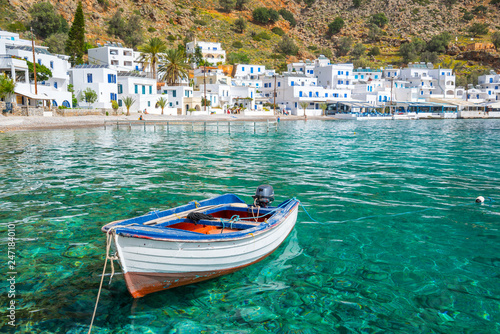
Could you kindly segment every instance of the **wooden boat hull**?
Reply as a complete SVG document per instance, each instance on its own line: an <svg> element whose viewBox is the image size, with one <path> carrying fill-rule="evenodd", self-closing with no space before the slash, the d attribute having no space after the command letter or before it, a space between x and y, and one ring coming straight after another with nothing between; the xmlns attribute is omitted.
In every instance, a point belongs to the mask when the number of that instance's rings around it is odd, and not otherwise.
<svg viewBox="0 0 500 334"><path fill-rule="evenodd" d="M157 239L146 237L138 237L130 235L117 233L114 237L114 242L129 292L135 299L150 293L198 282L234 272L262 260L279 247L294 227L298 212L298 202L294 202L288 209L282 218L267 229L261 230L254 233L221 239L179 240Z"/></svg>

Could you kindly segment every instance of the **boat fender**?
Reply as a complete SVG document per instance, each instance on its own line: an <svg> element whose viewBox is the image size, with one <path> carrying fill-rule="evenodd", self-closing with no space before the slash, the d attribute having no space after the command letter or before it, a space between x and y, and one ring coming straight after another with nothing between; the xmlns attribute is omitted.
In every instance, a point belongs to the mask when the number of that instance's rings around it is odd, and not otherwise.
<svg viewBox="0 0 500 334"><path fill-rule="evenodd" d="M477 203L484 203L485 199L483 196L478 196L475 201Z"/></svg>

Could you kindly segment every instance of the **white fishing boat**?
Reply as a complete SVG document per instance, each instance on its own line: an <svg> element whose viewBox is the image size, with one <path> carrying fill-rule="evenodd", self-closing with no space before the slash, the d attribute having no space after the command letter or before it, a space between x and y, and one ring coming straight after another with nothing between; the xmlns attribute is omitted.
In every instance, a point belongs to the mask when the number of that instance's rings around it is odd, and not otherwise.
<svg viewBox="0 0 500 334"><path fill-rule="evenodd" d="M294 227L297 217L299 201L295 199L289 199L275 207L268 206L274 199L274 192L271 186L263 185L258 188L252 204L248 205L234 194L227 194L199 202L193 201L186 205L163 211L152 212L139 217L108 223L101 230L108 234L108 242L114 247L124 275L128 290L135 299L150 293L198 282L233 272L260 261L272 253L283 242Z"/></svg>

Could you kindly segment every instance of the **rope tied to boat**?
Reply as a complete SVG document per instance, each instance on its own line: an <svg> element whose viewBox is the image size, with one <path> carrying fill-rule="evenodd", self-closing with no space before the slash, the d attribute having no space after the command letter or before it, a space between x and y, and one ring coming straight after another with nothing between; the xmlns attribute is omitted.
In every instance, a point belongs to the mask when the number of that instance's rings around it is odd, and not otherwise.
<svg viewBox="0 0 500 334"><path fill-rule="evenodd" d="M88 333L89 334L91 333L92 328L95 317L100 296L102 289L105 274L108 260L110 260L112 269L110 277L109 284L110 284L115 272L113 260L119 260L118 256L115 255L111 256L110 253L111 245L115 235L116 235L116 228L127 227L137 225L136 223L126 225L122 226L114 226L110 227L106 233L106 252L105 261L102 274L99 288L95 306L91 322Z"/></svg>

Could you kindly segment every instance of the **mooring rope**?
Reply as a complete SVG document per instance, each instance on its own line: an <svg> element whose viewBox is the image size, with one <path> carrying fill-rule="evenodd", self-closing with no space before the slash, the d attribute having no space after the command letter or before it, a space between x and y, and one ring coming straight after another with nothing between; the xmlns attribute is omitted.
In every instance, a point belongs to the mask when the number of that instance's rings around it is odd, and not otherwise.
<svg viewBox="0 0 500 334"><path fill-rule="evenodd" d="M109 229L106 234L106 254L104 266L97 297L91 322L89 329L88 334L90 334L92 329L93 323L94 322L102 288L105 274L108 260L112 261L111 262L111 266L112 270L109 282L111 285L111 281L114 275L114 267L113 260L118 260L118 256L110 256L110 250L113 239L116 234L116 228L127 227L138 224L134 223L131 224L122 226L114 226Z"/></svg>

